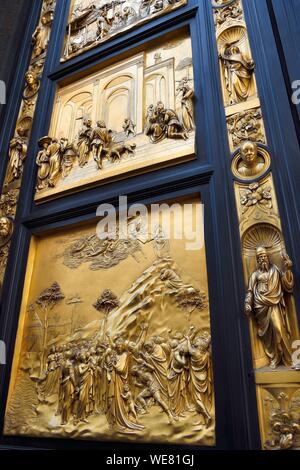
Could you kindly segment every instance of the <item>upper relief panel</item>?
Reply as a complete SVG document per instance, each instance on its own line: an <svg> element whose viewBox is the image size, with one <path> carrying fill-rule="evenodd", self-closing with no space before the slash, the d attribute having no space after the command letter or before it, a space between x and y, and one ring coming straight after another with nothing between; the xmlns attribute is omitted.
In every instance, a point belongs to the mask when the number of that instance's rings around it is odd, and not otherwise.
<svg viewBox="0 0 300 470"><path fill-rule="evenodd" d="M147 22L156 17L167 13L182 6L187 4L187 0L115 0L111 1L103 0L73 0L71 6L61 61L63 62L88 50L115 36L136 26Z"/></svg>
<svg viewBox="0 0 300 470"><path fill-rule="evenodd" d="M47 199L64 195L69 192L97 185L112 179L124 178L135 173L177 163L195 158L195 133L193 103L194 99L194 88L191 41L187 33L183 32L174 38L168 36L154 46L137 51L132 56L100 69L96 72L58 89L48 136L42 137L39 141L40 150L36 158L38 168L36 201L41 202Z"/></svg>

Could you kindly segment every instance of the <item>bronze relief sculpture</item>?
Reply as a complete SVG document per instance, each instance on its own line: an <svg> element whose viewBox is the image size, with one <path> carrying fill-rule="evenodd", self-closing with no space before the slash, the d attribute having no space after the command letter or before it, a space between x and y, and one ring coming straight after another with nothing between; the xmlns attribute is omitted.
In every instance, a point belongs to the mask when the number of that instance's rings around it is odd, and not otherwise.
<svg viewBox="0 0 300 470"><path fill-rule="evenodd" d="M40 87L40 81L38 73L33 69L26 71L25 78L26 85L23 96L24 100L28 100L33 98L38 92Z"/></svg>
<svg viewBox="0 0 300 470"><path fill-rule="evenodd" d="M68 139L62 138L59 140L46 136L39 139L39 145L41 149L38 153L36 159L36 163L38 167L37 182L37 190L42 190L49 187L55 187L59 179L62 178L67 177L73 167L74 160L77 156L77 153L74 148L73 145L68 142Z"/></svg>
<svg viewBox="0 0 300 470"><path fill-rule="evenodd" d="M14 181L20 179L23 173L23 167L25 159L27 154L28 138L28 134L27 130L20 126L17 130L15 137L10 141L9 152L9 161L7 169L6 179L5 184L8 185Z"/></svg>
<svg viewBox="0 0 300 470"><path fill-rule="evenodd" d="M80 227L44 238L37 248L30 298L24 311L24 328L19 330L21 349L15 355L15 372L6 413L5 433L11 435L52 436L144 442L203 443L212 446L214 442L214 400L210 329L204 251L186 252L183 241L174 243L173 237L162 242L162 227L142 243L135 237L99 240L94 233L94 226L84 229ZM49 268L44 279L39 273L45 262ZM198 204L195 198L190 198L191 203ZM180 203L174 220L182 208ZM61 244L68 248L61 253ZM126 253L125 245L131 243ZM43 138L42 145L49 142ZM76 295L72 292L76 284Z"/></svg>
<svg viewBox="0 0 300 470"><path fill-rule="evenodd" d="M23 98L20 107L15 129L14 136L10 143L7 158L6 174L2 190L0 206L1 217L9 217L13 221L16 213L24 166L26 160L28 145L38 94L40 87L40 78L42 74L45 61L49 35L52 23L54 10L56 4L56 0L46 0L42 2L41 13L37 27L33 37L34 49L31 55L29 68L24 77L25 81L23 93ZM0 285L2 283L5 273L10 247L10 241L1 248L0 279Z"/></svg>
<svg viewBox="0 0 300 470"><path fill-rule="evenodd" d="M33 58L37 58L38 57L45 52L48 46L51 28L52 18L52 16L50 20L48 19L50 18L45 15L43 16L42 16L40 25L38 26L37 27L32 37L32 42L34 47L33 52Z"/></svg>
<svg viewBox="0 0 300 470"><path fill-rule="evenodd" d="M103 182L107 179L123 178L125 174L141 172L147 166L159 166L168 163L195 158L195 131L193 78L191 42L187 33L181 32L173 47L168 46L168 35L156 45L134 53L127 59L99 70L58 89L49 131L51 138L60 142L62 138L67 138L74 151L73 159L69 150L69 158L66 165L62 163L67 159L64 148L59 151L61 155L57 162L57 173L53 180L48 180L44 177L44 183L37 182L36 202L42 202L67 191L78 190L78 187L94 186Z"/></svg>
<svg viewBox="0 0 300 470"><path fill-rule="evenodd" d="M285 295L293 293L294 280L291 268L293 264L286 253L282 253L282 258L284 266L283 272L275 265L271 263L267 251L264 247L258 247L256 252L258 268L251 274L245 301L245 313L248 315L253 314L257 327L257 332L259 337L263 344L264 350L268 358L270 367L274 368L278 367L282 363L286 366L291 366L292 362L291 357L292 352L291 343L291 332L289 314L286 306Z"/></svg>
<svg viewBox="0 0 300 470"><path fill-rule="evenodd" d="M290 449L299 447L299 425L300 419L299 378L294 361L292 346L299 336L296 307L293 295L293 283L292 264L286 253L281 221L271 167L271 156L267 149L268 140L265 130L265 119L255 78L255 64L252 58L244 9L245 2L241 0L211 0L217 44L224 109L227 123L228 139L232 156L231 167L239 225L240 238L242 243L242 258L246 293L244 310L249 320L249 329L252 349L253 375L255 380L262 447L268 449Z"/></svg>
<svg viewBox="0 0 300 470"><path fill-rule="evenodd" d="M257 178L261 176L269 169L270 165L270 157L267 151L262 147L257 145L257 143L245 140L242 144L239 151L234 158L232 162L232 171L234 176L242 180L246 180L250 181Z"/></svg>
<svg viewBox="0 0 300 470"><path fill-rule="evenodd" d="M149 136L152 143L157 143L165 138L176 139L181 139L186 140L189 138L188 133L184 128L184 124L180 122L178 116L174 110L165 108L164 104L160 101L155 107L152 105L148 108L147 117L147 122L145 130L145 134Z"/></svg>
<svg viewBox="0 0 300 470"><path fill-rule="evenodd" d="M187 0L120 0L108 1L94 0L90 1L80 0L75 0L71 8L62 60L64 61L102 43L102 42L134 27L149 21L157 16L168 13L186 4Z"/></svg>
<svg viewBox="0 0 300 470"><path fill-rule="evenodd" d="M13 223L12 219L6 216L1 216L0 219L0 247L6 245L9 241L13 232Z"/></svg>
<svg viewBox="0 0 300 470"><path fill-rule="evenodd" d="M233 104L246 101L250 95L254 69L255 67L254 61L242 52L239 47L233 44L228 44L220 53L219 57L223 64L226 88L229 96L229 104Z"/></svg>

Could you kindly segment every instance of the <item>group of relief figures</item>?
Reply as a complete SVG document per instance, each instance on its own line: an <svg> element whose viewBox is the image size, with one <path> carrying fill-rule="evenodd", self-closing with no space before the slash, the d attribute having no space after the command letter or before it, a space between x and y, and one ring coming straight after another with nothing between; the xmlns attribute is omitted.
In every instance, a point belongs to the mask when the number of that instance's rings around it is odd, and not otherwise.
<svg viewBox="0 0 300 470"><path fill-rule="evenodd" d="M70 54L74 54L83 48L91 46L96 43L101 41L108 36L117 33L117 32L154 14L172 7L180 2L180 0L141 0L138 9L135 9L130 1L122 0L115 0L105 3L99 7L93 4L86 8L76 8L73 12L68 28L70 33L70 37L67 42L65 53L66 58ZM87 35L82 32L86 30L86 24L96 23L95 33L91 35Z"/></svg>
<svg viewBox="0 0 300 470"><path fill-rule="evenodd" d="M136 432L144 430L144 426L141 422L141 416L151 413L152 406L159 407L161 412L165 414L167 420L171 424L183 417L189 412L201 418L194 424L208 427L212 420L210 413L212 402L211 336L208 332L191 326L185 334L170 330L163 336L156 335L146 339L148 324L141 323L139 337L134 341L119 337L113 340L108 334L103 340L85 341L75 345L71 343L57 347L52 346L49 353L46 373L39 383L39 400L46 403L49 397L56 396L56 415L61 417L61 425L84 423L88 423L90 417L104 414L110 428L119 432Z"/></svg>
<svg viewBox="0 0 300 470"><path fill-rule="evenodd" d="M67 138L55 139L48 136L42 137L39 141L40 150L37 155L36 162L38 167L37 184L37 190L55 187L60 178L66 178L70 173L77 158L79 167L84 167L89 161L92 155L99 171L103 168L104 157L113 163L119 162L124 155L134 155L136 148L136 143L125 140L118 143L114 142L114 132L106 127L105 121L98 121L94 128L91 119L85 118L83 126L79 131L76 144L70 143ZM193 104L194 92L190 86L188 78L183 78L179 84L177 90L181 97L182 121L174 110L166 108L160 100L156 106L152 105L148 107L146 119L145 134L149 136L151 143L157 143L166 138L187 140L194 127ZM122 126L125 139L135 138L136 134L136 125L130 118L126 118Z"/></svg>

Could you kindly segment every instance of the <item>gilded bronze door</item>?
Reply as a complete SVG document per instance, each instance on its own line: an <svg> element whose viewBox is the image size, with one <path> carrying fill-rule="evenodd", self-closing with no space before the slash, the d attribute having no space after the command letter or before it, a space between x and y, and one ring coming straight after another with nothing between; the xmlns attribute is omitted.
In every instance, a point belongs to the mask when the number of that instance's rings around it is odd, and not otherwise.
<svg viewBox="0 0 300 470"><path fill-rule="evenodd" d="M1 443L20 445L29 440L36 447L54 448L60 438L69 449L84 441L89 446L112 446L112 442L154 445L163 450L171 443L179 449L288 449L300 447L299 332L299 263L297 255L299 200L296 189L300 173L297 111L294 96L287 96L290 51L282 52L280 14L281 2L229 0L131 0L108 2L100 0L34 1L24 41L24 54L19 64L13 89L18 90L19 76L23 76L18 96L10 98L4 120L2 143L2 191L0 207L1 295L0 339L5 350L1 378Z"/></svg>

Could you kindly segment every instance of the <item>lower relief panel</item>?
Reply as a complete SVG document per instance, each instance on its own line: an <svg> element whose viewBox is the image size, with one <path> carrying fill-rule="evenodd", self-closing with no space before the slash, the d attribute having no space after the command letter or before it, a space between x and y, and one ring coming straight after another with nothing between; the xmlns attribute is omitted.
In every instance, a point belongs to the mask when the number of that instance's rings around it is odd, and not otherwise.
<svg viewBox="0 0 300 470"><path fill-rule="evenodd" d="M261 438L263 448L267 450L277 450L300 449L300 396L299 371L288 370L275 373L275 375L269 372L256 373L256 380L258 384L257 393L258 406L260 417Z"/></svg>
<svg viewBox="0 0 300 470"><path fill-rule="evenodd" d="M215 443L214 397L212 372L210 324L205 249L200 243L196 250L190 250L190 236L179 239L172 229L167 237L163 221L167 209L163 209L153 234L148 228L154 226L151 212L128 219L128 232L134 234L127 239L98 238L95 231L96 224L74 227L33 240L29 256L5 421L5 434L83 439L211 445ZM171 229L184 227L183 214L198 220L201 207L199 198L193 197L176 203L170 223Z"/></svg>

